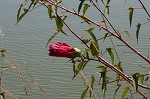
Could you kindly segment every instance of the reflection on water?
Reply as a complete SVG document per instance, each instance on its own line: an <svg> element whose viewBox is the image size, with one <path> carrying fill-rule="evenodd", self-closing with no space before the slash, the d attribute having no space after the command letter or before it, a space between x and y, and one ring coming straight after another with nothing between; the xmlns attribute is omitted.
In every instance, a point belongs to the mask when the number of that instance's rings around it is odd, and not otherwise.
<svg viewBox="0 0 150 99"><path fill-rule="evenodd" d="M72 64L67 61L69 60L64 58L50 57L48 55L48 48L45 47L48 39L54 33L55 29L55 23L48 18L46 9L42 7L38 10L34 11L23 18L23 20L17 25L15 25L16 21L16 17L17 11L19 7L23 0L22 1L18 0L13 1L9 0L3 0L0 4L0 24L5 34L5 39L6 43L5 44L8 51L9 56L11 56L19 65L24 71L28 68L32 74L36 76L35 78L50 97L52 99L79 99L80 95L85 88L79 75L75 80L72 80L73 75L72 68ZM144 29L140 31L139 42L138 46L136 43L135 33L135 29L130 30L128 20L128 12L126 8L131 6L130 2L129 4L123 5L122 1L118 0L112 2L111 5L110 19L113 24L118 30L122 30L126 29L130 31L131 36L131 40L127 38L125 39L131 44L146 56L148 55L148 41L150 34L148 29L149 25L146 24ZM144 62L141 58L135 56L135 54L131 55L131 53L124 53L126 52L130 52L130 50L124 46L118 46L117 49L120 58L123 62L123 66L128 74L135 72L142 72L145 70L140 70L137 64L138 63L146 67L150 66ZM20 90L22 89L20 81L16 75L16 71L12 70L4 72L4 81L8 86L9 88L13 88L15 93L17 93L19 97L23 98L24 96L21 94L25 94ZM73 35L68 32L68 36L64 36L63 34L58 35L52 42L62 41L68 43L68 44L81 49L84 49L85 46L80 43ZM72 19L67 20L67 21L75 31L80 35L86 35L83 30L88 28L79 23L74 16L70 15L68 17ZM90 74L95 74L99 71L94 67L99 66L99 63L89 63L87 67L84 71L85 75L90 78ZM92 18L93 16L95 21L100 21L99 17L94 14L94 7L93 9L88 11L87 15ZM111 43L109 39L105 39L107 40L103 43L99 41L101 48L106 47L111 47ZM79 2L71 3L73 4L67 3L71 1L63 1L65 5L71 8L76 7ZM133 24L136 23L136 20L147 17L141 12L138 17L134 18ZM112 90L108 88L108 94L107 92L106 97L112 98ZM103 31L96 32L96 36L99 38L103 37ZM117 45L123 44L117 41L114 37L113 39L114 43ZM0 47L4 49L4 44L0 41ZM2 30L0 30L1 37L3 34ZM144 32L144 36L140 35ZM109 60L109 57L105 57L105 58ZM134 68L136 65L138 68ZM80 32L82 30L83 34ZM121 34L125 36L125 34ZM139 4L134 4L137 5Z"/></svg>

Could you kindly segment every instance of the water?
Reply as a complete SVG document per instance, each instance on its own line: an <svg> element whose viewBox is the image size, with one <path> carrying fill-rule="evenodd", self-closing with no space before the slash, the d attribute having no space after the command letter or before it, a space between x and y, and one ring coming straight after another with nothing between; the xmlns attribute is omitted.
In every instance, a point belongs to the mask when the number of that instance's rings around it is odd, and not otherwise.
<svg viewBox="0 0 150 99"><path fill-rule="evenodd" d="M9 0L0 0L0 28L2 28L4 34L4 39L0 39L0 49L7 48L7 53L20 67L23 71L27 71L27 67L32 74L42 87L50 98L51 99L79 99L80 95L85 88L79 75L75 80L72 80L73 75L72 68L72 64L67 61L69 60L64 58L48 57L48 48L45 47L48 39L54 32L56 27L54 22L49 20L46 9L43 7L34 11L26 16L15 26L16 20L16 15L19 7L23 0L17 0L13 1ZM123 1L117 0L111 3L110 19L114 26L119 30L125 30L123 29L129 30L131 36L131 40L126 37L124 38L131 44L141 52L148 57L148 41L150 37L149 28L149 23L144 25L141 29L139 39L139 43L137 46L135 35L136 28L130 29L128 19L128 12L127 8L132 6L136 7L140 5L137 2L135 5L131 5L129 1L123 6ZM119 58L123 61L123 66L129 75L130 74L136 72L141 72L145 71L136 64L138 59L138 63L146 67L150 66L140 58L125 52L130 52L130 50L124 46L118 46L117 48L118 54L123 55ZM13 90L12 92L17 94L21 99L25 97L23 89L21 86L21 82L15 70L8 70L3 73L3 82L5 83L5 87ZM68 37L61 34L56 37L52 42L53 43L60 41L66 42L71 45L84 50L84 45L77 41L77 40L72 34L68 33ZM89 28L82 25L78 25L80 22L72 15L68 16L72 19L66 20L69 24L80 36L85 35L84 30ZM89 79L91 74L95 74L99 71L95 67L99 65L98 63L90 63L84 71L85 74ZM147 15L142 13L144 12L139 9L136 9L141 12L133 18L133 24L140 22L146 21ZM66 0L68 1L63 1L65 5L69 8L73 8L78 6L79 2L71 3L68 2L74 2L74 0ZM88 11L87 16L94 19L96 21L100 21L101 18L95 15L93 17L92 15L97 12L93 9ZM111 43L108 38L104 43L99 42L101 46L101 48L106 47L111 47ZM112 90L108 88L108 93L106 94L106 98L112 98ZM98 32L96 37L100 38L104 36L103 32ZM114 38L112 38L116 45L123 45ZM150 7L146 1L144 3L148 5L147 7ZM104 57L109 60L109 57ZM133 67L137 66L137 68ZM28 74L24 73L28 76Z"/></svg>

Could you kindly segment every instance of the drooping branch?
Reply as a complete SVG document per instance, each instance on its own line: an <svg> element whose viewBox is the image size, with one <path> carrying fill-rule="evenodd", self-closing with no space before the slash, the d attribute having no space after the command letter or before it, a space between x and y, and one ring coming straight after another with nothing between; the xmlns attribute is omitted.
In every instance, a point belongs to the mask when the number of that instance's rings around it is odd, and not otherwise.
<svg viewBox="0 0 150 99"><path fill-rule="evenodd" d="M105 27L103 26L101 27L100 24L99 24L96 22L92 20L85 16L79 14L74 11L68 9L58 4L57 4L51 0L47 0L48 3L52 5L56 6L66 11L67 12L68 12L79 17L83 17L85 19L89 22L95 25L102 28L104 30L109 33L113 36L120 40L121 42L122 40L122 44L123 43L135 53L138 55L150 64L150 59L146 57L137 50L134 48L127 42L120 36L122 35L118 35L118 32L116 31L112 32L114 31L111 31ZM110 24L112 25L111 22ZM104 14L103 15L104 17Z"/></svg>

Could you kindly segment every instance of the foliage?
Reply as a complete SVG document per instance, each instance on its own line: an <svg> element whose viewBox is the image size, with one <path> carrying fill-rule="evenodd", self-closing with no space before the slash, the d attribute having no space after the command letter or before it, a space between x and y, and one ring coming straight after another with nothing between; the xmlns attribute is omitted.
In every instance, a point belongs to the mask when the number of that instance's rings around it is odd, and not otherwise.
<svg viewBox="0 0 150 99"><path fill-rule="evenodd" d="M27 13L32 11L32 10L36 9L40 6L44 6L47 9L50 20L54 20L56 24L56 31L49 39L47 45L52 41L54 37L60 33L67 35L65 32L64 27L68 29L75 37L79 39L80 43L81 41L86 47L84 51L82 51L82 55L71 60L73 64L73 70L74 74L73 79L79 74L80 74L86 86L85 90L81 93L81 99L84 99L86 95L88 90L89 90L90 94L90 97L92 97L96 99L98 98L94 92L95 88L95 86L99 86L100 84L100 89L103 93L105 98L105 93L107 92L107 88L109 84L114 84L116 85L116 89L114 89L115 93L114 94L114 98L117 94L117 92L121 90L121 87L123 89L122 94L120 98L123 99L126 97L126 99L134 97L135 93L138 93L139 97L143 98L144 99L148 99L150 95L149 91L150 89L149 85L147 84L150 73L148 72L128 74L123 69L122 62L119 57L119 56L123 57L122 55L118 55L116 48L115 42L113 42L112 38L113 37L124 44L127 47L134 52L137 56L142 58L145 62L146 63L150 64L150 59L141 53L131 45L129 43L123 36L122 31L119 30L115 28L109 18L111 5L110 6L111 0L105 0L107 1L101 0L102 1L94 0L80 0L78 5L77 12L76 12L74 8L73 10L69 9L62 4L63 1L55 0L25 0L25 3L20 5L17 16L17 23L22 20L22 19ZM80 37L67 23L66 20L69 18L66 13L69 13L81 19L91 27L84 31L86 31L89 34L90 38L86 39L84 37ZM91 78L91 83L88 81L82 71L85 69L89 62L95 62L95 61L99 62L97 69L99 69L99 73L96 75L100 75L100 78L95 78L93 74ZM100 14L99 14L102 18L100 24L92 19L91 19L86 16L85 16L88 11L91 7L91 6L95 8ZM136 8L132 7L131 6L128 10L129 15L127 15L127 16L129 20L129 25L131 29L133 26L133 20ZM106 39L110 39L112 44L110 48L105 48L105 50L102 50L100 43L106 42L105 41ZM101 42L101 40L97 38L95 30L100 30L98 29L105 31L105 34L103 38L102 37L103 41ZM138 22L136 29L135 37L137 41L138 42L140 31L142 25L143 24ZM143 11L148 15L148 20L150 17L149 13L147 10L145 6L142 2L143 1L139 0L138 1L141 5ZM130 35L129 31L125 29L124 32L127 36L127 37L131 38ZM104 59L104 55L109 56L111 60L108 60ZM66 12L62 14L62 13L57 10L60 9ZM117 76L113 76L108 73L111 72L115 74ZM143 90L146 90L146 93L143 92ZM141 80L141 84L140 82L139 80ZM3 53L3 51L0 52ZM128 2L127 0L125 1ZM125 82L126 84L123 83Z"/></svg>

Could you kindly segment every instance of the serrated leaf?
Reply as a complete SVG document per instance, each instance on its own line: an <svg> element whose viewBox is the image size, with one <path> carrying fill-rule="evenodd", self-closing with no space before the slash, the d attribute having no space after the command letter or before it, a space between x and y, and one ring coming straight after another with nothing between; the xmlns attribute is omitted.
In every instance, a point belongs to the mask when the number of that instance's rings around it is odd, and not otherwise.
<svg viewBox="0 0 150 99"><path fill-rule="evenodd" d="M128 92L129 91L129 87L125 87L122 93L121 99L125 99L124 98Z"/></svg>
<svg viewBox="0 0 150 99"><path fill-rule="evenodd" d="M107 50L111 58L112 64L114 64L114 55L112 49L113 48L109 48L105 49Z"/></svg>
<svg viewBox="0 0 150 99"><path fill-rule="evenodd" d="M125 33L130 39L130 33L127 31L125 31Z"/></svg>
<svg viewBox="0 0 150 99"><path fill-rule="evenodd" d="M83 12L83 16L87 10L90 6L88 4L84 4Z"/></svg>
<svg viewBox="0 0 150 99"><path fill-rule="evenodd" d="M136 32L137 44L138 42L139 33L141 25L139 22L137 26L136 25L137 29Z"/></svg>
<svg viewBox="0 0 150 99"><path fill-rule="evenodd" d="M97 44L96 42L95 44L94 40L92 43L91 41L90 48L91 52L93 56L95 56L99 54L99 48Z"/></svg>
<svg viewBox="0 0 150 99"><path fill-rule="evenodd" d="M88 88L88 86L82 93L80 99L84 99L84 98L87 92Z"/></svg>
<svg viewBox="0 0 150 99"><path fill-rule="evenodd" d="M78 8L78 14L79 14L83 4L85 0L79 0L81 1Z"/></svg>
<svg viewBox="0 0 150 99"><path fill-rule="evenodd" d="M131 28L133 14L134 8L131 7L127 10L129 10L129 16L130 26Z"/></svg>
<svg viewBox="0 0 150 99"><path fill-rule="evenodd" d="M139 77L139 73L136 73L132 75L132 77L134 81L134 85L136 89L137 92L138 90L138 83Z"/></svg>

